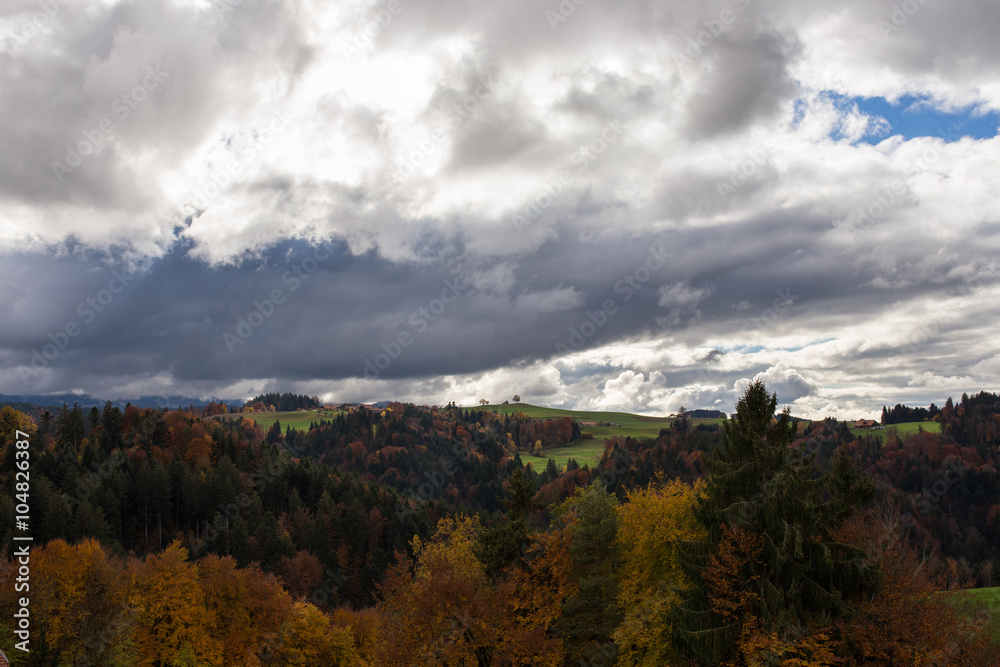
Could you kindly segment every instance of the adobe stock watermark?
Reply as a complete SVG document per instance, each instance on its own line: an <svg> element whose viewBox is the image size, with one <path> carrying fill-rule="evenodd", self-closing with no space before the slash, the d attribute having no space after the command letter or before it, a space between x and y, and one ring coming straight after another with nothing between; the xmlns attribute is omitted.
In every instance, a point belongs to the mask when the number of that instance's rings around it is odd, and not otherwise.
<svg viewBox="0 0 1000 667"><path fill-rule="evenodd" d="M53 161L51 167L56 178L61 184L66 175L71 173L83 163L85 158L96 154L103 145L113 139L116 129L114 120L110 117L103 117L93 129L85 129L82 133L83 139L74 146L66 145L66 155L63 162ZM143 77L135 86L112 101L109 109L119 122L123 122L151 95L170 74L158 64L147 66Z"/></svg>
<svg viewBox="0 0 1000 667"><path fill-rule="evenodd" d="M542 191L533 197L527 205L511 215L511 222L519 233L541 216L542 212L557 202L564 190L572 185L575 177L574 173L568 169L561 169L555 178L543 184ZM620 117L606 123L599 134L588 142L577 147L570 160L577 173L583 173L620 138L624 131Z"/></svg>
<svg viewBox="0 0 1000 667"><path fill-rule="evenodd" d="M128 456L121 450L115 450L93 471L89 472L78 481L75 494L67 501L72 510L85 501L100 488L104 481L110 478L114 471L127 461Z"/></svg>
<svg viewBox="0 0 1000 667"><path fill-rule="evenodd" d="M279 111L267 121L262 129L257 129L246 145L240 152L238 156L229 160L213 172L207 175L202 183L194 187L189 205L196 210L203 211L208 208L209 204L227 189L231 185L238 174L257 157L260 151L274 140L276 136L288 128L291 118L288 114Z"/></svg>
<svg viewBox="0 0 1000 667"><path fill-rule="evenodd" d="M879 32L883 39L887 39L892 34L899 31L902 27L908 23L911 17L917 13L929 0L904 0L902 3L892 5L892 10L887 20L881 19L875 23L875 27Z"/></svg>
<svg viewBox="0 0 1000 667"><path fill-rule="evenodd" d="M136 277L136 272L127 268L122 271L112 269L107 285L82 301L77 305L75 312L81 318L82 323L76 319L69 319L64 326L54 332L49 332L47 336L50 342L43 344L40 349L33 347L30 367L18 366L18 373L25 384L47 369L52 362L69 346L70 342L84 331L85 326L95 321L112 303Z"/></svg>
<svg viewBox="0 0 1000 667"><path fill-rule="evenodd" d="M966 470L963 460L955 455L948 459L944 471L940 477L934 481L930 488L925 487L914 501L915 508L918 514L925 516L929 514L932 508L940 503L941 499L945 497L952 487L959 483L964 477ZM916 520L912 513L907 512L903 515L902 520L903 525L908 528L916 526Z"/></svg>
<svg viewBox="0 0 1000 667"><path fill-rule="evenodd" d="M790 287L786 287L784 291L779 288L775 290L776 297L772 302L771 306L763 310L759 315L748 318L740 329L741 333L762 332L776 323L780 317L789 310L800 296L792 293ZM718 370L709 368L699 368L697 380L701 385L716 386L721 385L722 372ZM744 310L742 302L739 310Z"/></svg>
<svg viewBox="0 0 1000 667"><path fill-rule="evenodd" d="M761 147L748 151L746 158L733 168L728 181L718 181L716 187L722 201L727 202L729 197L748 182L768 160L772 152L776 149L777 145L773 138L769 138Z"/></svg>
<svg viewBox="0 0 1000 667"><path fill-rule="evenodd" d="M688 67L698 58L706 52L712 44L734 24L739 13L745 11L751 4L750 0L732 0L738 12L728 8L720 11L716 18L703 20L702 24L705 28L690 38L682 53L675 52L673 58L676 65L681 69Z"/></svg>
<svg viewBox="0 0 1000 667"><path fill-rule="evenodd" d="M211 5L213 20L209 23L212 25L223 20L229 12L242 5L244 0L210 0L210 7Z"/></svg>
<svg viewBox="0 0 1000 667"><path fill-rule="evenodd" d="M586 0L561 0L555 10L550 9L545 11L544 15L553 32L557 31L560 24L566 22L578 10L576 9L587 2Z"/></svg>
<svg viewBox="0 0 1000 667"><path fill-rule="evenodd" d="M449 481L453 480L458 468L458 461L460 457L464 459L479 452L482 445L490 440L492 434L487 428L478 426L473 429L469 429L473 441L467 445L465 441L457 439L452 441L450 454L444 459L439 470L432 472L424 472L422 481L415 488L411 487L406 493L401 494L404 499L408 498L411 502L401 502L397 508L397 517L400 521L415 514L418 508L428 501L443 494Z"/></svg>
<svg viewBox="0 0 1000 667"><path fill-rule="evenodd" d="M406 348L413 344L417 336L428 330L460 297L468 298L479 293L467 279L461 276L452 281L446 279L439 297L433 299L426 305L412 312L405 322L409 328L401 329L397 326L397 333L392 340L380 344L381 351L372 358L365 358L364 363L363 376L370 380L378 379L384 371L388 369L394 361L400 358Z"/></svg>
<svg viewBox="0 0 1000 667"><path fill-rule="evenodd" d="M199 557L203 551L214 543L229 527L229 522L240 516L244 510L250 506L252 499L250 493L263 494L269 485L283 475L288 467L293 464L295 458L302 457L306 453L303 445L286 446L285 452L289 455L272 458L268 466L260 465L251 476L252 487L249 493L245 490L240 492L232 502L220 502L211 521L205 519L201 536L188 536L189 552L195 557Z"/></svg>
<svg viewBox="0 0 1000 667"><path fill-rule="evenodd" d="M412 176L415 171L424 164L437 152L448 136L447 131L455 129L464 123L486 99L493 95L498 85L498 81L495 72L487 76L482 76L478 78L479 83L473 92L452 107L449 111L447 122L447 128L439 128L435 130L428 136L416 142L406 153L402 162L398 165L391 178L392 183L398 183Z"/></svg>
<svg viewBox="0 0 1000 667"><path fill-rule="evenodd" d="M370 48L373 44L376 37L393 22L394 17L402 13L404 6L402 0L388 0L381 9L375 13L374 18L366 23L358 29L350 43L341 43L341 50L348 62Z"/></svg>
<svg viewBox="0 0 1000 667"><path fill-rule="evenodd" d="M607 298L602 303L600 308L593 311L586 311L586 317L578 325L569 327L566 342L560 341L555 343L556 353L567 354L581 350L615 314L619 312L619 303L613 298ZM667 259L673 255L662 248L651 248L647 258L633 271L625 275L615 283L613 289L616 294L621 294L623 303L629 301L641 287L651 279L654 273L666 266Z"/></svg>
<svg viewBox="0 0 1000 667"><path fill-rule="evenodd" d="M51 27L62 6L68 4L68 0L35 0L42 11L34 12L27 18L14 30L0 39L0 44L4 45L4 52L13 53L26 44L35 37Z"/></svg>
<svg viewBox="0 0 1000 667"><path fill-rule="evenodd" d="M246 317L238 317L232 332L224 330L222 337L230 353L234 353L237 346L244 343L270 318L275 314L278 308L286 303L289 295L299 290L304 283L317 271L321 263L328 259L335 250L329 241L316 247L311 255L284 272L281 279L283 285L288 286L288 294L281 288L272 289L268 296L262 300L253 300L253 308Z"/></svg>
<svg viewBox="0 0 1000 667"><path fill-rule="evenodd" d="M852 234L851 242L854 246L854 234L872 227L891 210L902 203L908 187L904 179L899 179L877 190L872 200L867 204L859 207L842 221L833 224L836 228L845 230L848 234ZM925 149L907 164L907 170L927 171L940 157L940 151L935 145ZM965 125L966 121L959 123L952 121L947 128L939 127L940 137L947 142L958 140L961 136L958 131Z"/></svg>
<svg viewBox="0 0 1000 667"><path fill-rule="evenodd" d="M859 231L863 231L871 227L899 202L906 193L907 189L904 181L898 180L876 192L874 199L869 204L858 207L855 212L837 226L852 234Z"/></svg>
<svg viewBox="0 0 1000 667"><path fill-rule="evenodd" d="M952 296L962 299L970 297L983 288L987 280L996 278L998 268L995 255L987 264L984 259L984 268L965 280L954 291ZM940 334L943 328L942 322L935 317L922 320L917 329L911 335L909 341L902 349L903 353L909 355L915 354L922 346Z"/></svg>

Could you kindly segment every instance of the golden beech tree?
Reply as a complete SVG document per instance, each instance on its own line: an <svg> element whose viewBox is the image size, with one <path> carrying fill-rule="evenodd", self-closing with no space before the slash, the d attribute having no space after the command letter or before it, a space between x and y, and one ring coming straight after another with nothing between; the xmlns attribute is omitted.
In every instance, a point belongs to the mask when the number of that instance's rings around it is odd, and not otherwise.
<svg viewBox="0 0 1000 667"><path fill-rule="evenodd" d="M213 554L198 560L199 578L209 621L207 629L212 638L220 642L226 665L257 665L257 654L291 617L292 601L273 575L264 575L255 563L244 569L237 568L234 559Z"/></svg>
<svg viewBox="0 0 1000 667"><path fill-rule="evenodd" d="M148 556L144 562L133 567L130 595L130 603L136 611L134 640L141 665L168 664L175 665L222 664L222 644L208 633L212 620L204 604L204 596L197 565L188 561L188 551L177 540L160 554Z"/></svg>
<svg viewBox="0 0 1000 667"><path fill-rule="evenodd" d="M363 608L364 609L355 610L340 608L333 610L330 615L331 621L334 626L346 628L350 630L358 654L364 658L375 654L379 639L383 632L384 619L379 610L373 607Z"/></svg>
<svg viewBox="0 0 1000 667"><path fill-rule="evenodd" d="M366 667L357 654L350 629L333 625L331 619L310 603L296 601L290 617L281 630L279 644L269 664L282 665L300 665L321 667Z"/></svg>
<svg viewBox="0 0 1000 667"><path fill-rule="evenodd" d="M381 586L383 600L378 606L384 617L385 632L378 644L372 662L384 666L441 665L533 665L554 667L562 662L558 642L547 637L544 629L524 619L517 611L524 604L518 600L519 575L505 576L493 583L475 554L477 539L481 527L478 518L448 517L440 520L435 534L427 543L415 537L412 544L416 560L415 567L403 557L388 570Z"/></svg>
<svg viewBox="0 0 1000 667"><path fill-rule="evenodd" d="M681 664L671 647L674 609L681 600L680 593L690 587L690 583L682 571L678 559L678 546L684 541L705 539L706 531L694 518L694 509L699 488L679 481L667 481L662 477L645 488L628 491L626 502L618 506L618 528L616 543L621 559L621 566L618 572L619 590L617 603L623 615L621 624L613 634L619 650L618 665L660 665Z"/></svg>
<svg viewBox="0 0 1000 667"><path fill-rule="evenodd" d="M46 642L61 649L62 658L75 665L111 664L116 645L127 637L130 619L125 606L128 581L122 562L108 556L97 541L89 539L72 546L58 538L31 553L33 580L41 583L32 587L32 613L44 623Z"/></svg>
<svg viewBox="0 0 1000 667"><path fill-rule="evenodd" d="M28 433L31 437L36 431L36 425L33 419L29 416L9 406L4 406L0 411L0 445L15 438L18 430Z"/></svg>

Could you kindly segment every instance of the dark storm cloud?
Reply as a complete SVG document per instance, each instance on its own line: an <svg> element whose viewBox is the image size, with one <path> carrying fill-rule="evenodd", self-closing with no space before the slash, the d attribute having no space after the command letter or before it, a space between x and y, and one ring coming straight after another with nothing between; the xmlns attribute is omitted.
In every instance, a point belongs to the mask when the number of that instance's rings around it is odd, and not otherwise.
<svg viewBox="0 0 1000 667"><path fill-rule="evenodd" d="M754 225L650 235L595 244L581 241L569 233L514 262L469 265L457 258L449 265L390 264L373 253L355 257L340 243L316 247L301 243L282 244L236 266L207 269L180 248L120 284L124 267L104 258L19 254L4 263L5 311L12 314L0 331L7 367L20 366L29 380L26 386L4 388L43 391L72 385L75 377L152 375L167 368L178 383L222 382L275 377L288 382L365 376L388 379L482 372L524 359L546 359L642 335L666 336L696 344L704 335L758 331L768 323L765 314L780 297L785 325L821 322L824 314L844 308L857 313L877 311L886 301L883 291L862 286L867 276L837 258L827 257L806 234L785 234L787 220L763 220ZM702 294L678 320L665 324L662 294L673 286ZM32 356L50 343L57 344L71 321L81 329L48 365L51 375L31 372ZM671 372L671 382L693 381L722 354L715 351L698 370ZM940 285L922 284L891 297L899 300L940 289ZM494 287L486 277L500 268L512 276L507 286ZM784 380L802 396L805 380L793 378ZM746 374L732 371L717 378L730 382ZM884 354L876 348L858 358Z"/></svg>

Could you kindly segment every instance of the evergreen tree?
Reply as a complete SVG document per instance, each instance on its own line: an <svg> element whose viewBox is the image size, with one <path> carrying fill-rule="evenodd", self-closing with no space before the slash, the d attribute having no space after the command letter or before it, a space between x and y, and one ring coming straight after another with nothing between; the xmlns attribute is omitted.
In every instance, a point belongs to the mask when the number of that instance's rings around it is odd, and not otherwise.
<svg viewBox="0 0 1000 667"><path fill-rule="evenodd" d="M555 460L549 457L545 471L545 475L548 481L556 480L559 476L559 471L556 464Z"/></svg>
<svg viewBox="0 0 1000 667"><path fill-rule="evenodd" d="M530 537L526 519L532 513L541 507L534 499L536 488L535 482L525 476L522 469L518 467L510 477L502 504L506 511L506 520L499 518L480 532L477 544L477 557L485 565L487 573L492 577L498 576L513 564L522 568L526 567L525 554Z"/></svg>
<svg viewBox="0 0 1000 667"><path fill-rule="evenodd" d="M93 440L96 435L99 435L99 430L101 419L101 414L97 407L95 406L91 408L88 414L87 421L87 437Z"/></svg>
<svg viewBox="0 0 1000 667"><path fill-rule="evenodd" d="M265 439L268 443L275 444L281 440L282 434L280 420L276 420L267 433Z"/></svg>
<svg viewBox="0 0 1000 667"><path fill-rule="evenodd" d="M85 422L82 408L76 402L71 410L65 402L60 409L56 421L56 429L57 437L62 444L70 446L75 453L85 435Z"/></svg>
<svg viewBox="0 0 1000 667"><path fill-rule="evenodd" d="M107 452L121 445L121 419L122 415L121 410L108 401L104 405L101 415L101 430L100 445L103 450Z"/></svg>
<svg viewBox="0 0 1000 667"><path fill-rule="evenodd" d="M572 572L578 585L577 592L566 599L562 607L562 617L556 622L555 631L564 641L567 654L567 664L604 664L613 645L612 634L621 621L621 614L615 604L618 588L615 578L617 556L614 545L618 527L617 498L608 492L604 484L598 480L585 488L577 488L575 496L565 502L559 511L572 513L575 517L572 523L572 539L570 550L573 566Z"/></svg>
<svg viewBox="0 0 1000 667"><path fill-rule="evenodd" d="M704 665L714 665L734 657L742 634L750 622L764 634L783 642L794 642L848 614L847 598L873 589L878 574L864 564L862 551L834 540L830 533L841 521L873 497L871 482L861 478L843 455L830 474L821 475L809 456L791 445L796 431L787 409L775 419L777 396L768 394L762 380L753 381L737 404L735 417L726 423L719 448L706 462L709 473L696 515L708 530L708 541L687 543L683 559L694 584L681 607L676 638L678 648ZM734 531L760 540L760 551L738 564L737 578L752 585L750 617L734 621L723 617L711 598L719 596L703 575L710 560L728 557L720 552L724 540L733 540Z"/></svg>

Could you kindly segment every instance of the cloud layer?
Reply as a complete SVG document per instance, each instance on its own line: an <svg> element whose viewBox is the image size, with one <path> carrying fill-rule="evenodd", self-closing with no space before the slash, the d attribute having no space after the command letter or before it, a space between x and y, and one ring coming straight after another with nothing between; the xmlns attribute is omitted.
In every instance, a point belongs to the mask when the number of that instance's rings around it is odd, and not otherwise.
<svg viewBox="0 0 1000 667"><path fill-rule="evenodd" d="M1000 110L998 16L990 2L937 3L641 2L536 3L229 1L40 3L17 0L0 9L0 275L0 392L83 390L102 395L169 393L245 395L264 389L294 389L342 400L407 399L430 402L523 399L555 405L670 412L682 406L730 408L747 380L760 375L801 416L869 416L888 401L928 402L997 385L997 244L1000 140L963 138L959 122L932 136L903 139L884 120L843 102L859 96L917 97L936 110L966 115Z"/></svg>

